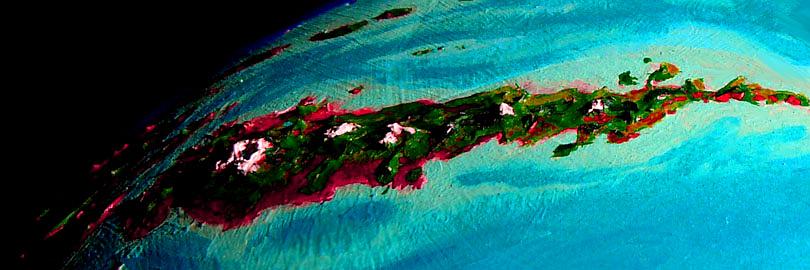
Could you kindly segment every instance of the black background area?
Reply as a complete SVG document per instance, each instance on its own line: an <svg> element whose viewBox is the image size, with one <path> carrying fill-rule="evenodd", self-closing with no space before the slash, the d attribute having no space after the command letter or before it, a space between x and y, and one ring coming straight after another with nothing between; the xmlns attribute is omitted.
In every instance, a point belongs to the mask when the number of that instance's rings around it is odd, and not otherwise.
<svg viewBox="0 0 810 270"><path fill-rule="evenodd" d="M4 23L9 30L3 36L7 47L3 90L4 134L4 201L11 240L5 243L14 251L12 259L26 267L59 266L59 248L40 246L42 238L49 228L33 221L46 208L77 206L93 188L88 182L90 166L95 162L108 158L113 151L139 134L148 125L159 120L180 106L200 96L220 73L258 44L306 19L346 1L311 0L280 4L280 0L261 6L229 1L205 5L172 6L156 5L147 6L47 5L6 9ZM19 258L25 251L27 258Z"/></svg>

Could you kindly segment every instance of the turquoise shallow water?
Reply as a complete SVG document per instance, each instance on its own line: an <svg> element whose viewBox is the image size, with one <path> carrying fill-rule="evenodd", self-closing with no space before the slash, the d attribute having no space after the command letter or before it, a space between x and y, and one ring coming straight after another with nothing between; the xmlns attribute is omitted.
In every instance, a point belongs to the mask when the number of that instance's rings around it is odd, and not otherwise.
<svg viewBox="0 0 810 270"><path fill-rule="evenodd" d="M166 233L180 227L167 226L146 242L145 251L124 261L129 266L159 266L163 268L201 266L205 262L225 268L360 268L377 267L394 269L515 268L721 268L730 267L803 268L809 264L810 230L806 218L810 213L809 185L806 176L810 171L810 151L803 149L791 157L771 158L773 142L799 142L808 140L808 125L792 125L766 133L739 135L742 118L724 117L710 124L702 133L643 163L614 168L562 170L547 170L520 162L489 167L477 166L468 173L443 177L453 182L450 186L436 183L409 194L389 195L362 189L341 194L334 201L301 209L280 211L262 219L256 226L219 235L215 231L203 231L204 238L182 230L179 235ZM591 181L598 183L577 191L539 191L535 188L555 184L580 184ZM429 177L437 170L429 167ZM492 144L487 147L510 147ZM419 206L432 200L432 205Z"/></svg>
<svg viewBox="0 0 810 270"><path fill-rule="evenodd" d="M810 268L810 134L810 114L807 109L780 105L761 107L733 102L729 104L692 104L626 144L608 145L603 138L565 158L550 158L553 147L574 140L570 133L532 147L487 143L453 160L426 164L428 183L420 190L392 191L355 186L340 190L333 201L304 207L267 210L252 226L225 231L189 220L178 209L166 223L141 241L122 243L109 223L81 253L87 267L145 269L386 269L665 268ZM344 102L346 107L383 106L426 97L441 101L507 84L531 82L538 86L559 89L576 80L617 89L616 74L629 70L640 77L651 69L640 61L645 56L678 64L684 72L673 84L689 77L703 77L714 89L740 74L766 86L810 94L810 30L800 22L810 19L806 3L799 1L569 1L364 1L332 11L301 25L271 45L292 42L290 51L222 82L224 89L195 113L197 117L238 100L241 104L219 122L248 118L292 105L303 96L314 95ZM408 17L372 24L355 34L314 44L303 42L312 33L400 6L416 6L416 12ZM418 57L409 55L414 50L445 45L447 50ZM345 91L361 83L368 86L361 95L352 98Z"/></svg>
<svg viewBox="0 0 810 270"><path fill-rule="evenodd" d="M430 250L420 252L390 265L393 270L401 267L433 269L466 267L479 268L591 268L595 267L620 268L704 268L778 266L807 266L810 261L806 255L810 250L810 229L805 218L810 212L807 177L810 172L810 155L806 153L792 158L767 160L759 158L771 153L766 149L728 148L728 144L767 145L772 141L789 141L807 136L807 128L796 126L777 130L772 133L739 137L733 135L739 127L741 119L725 118L713 124L705 136L691 139L646 163L625 167L588 170L562 171L509 166L499 170L484 170L456 177L462 185L478 185L490 182L519 186L530 186L542 183L578 182L584 179L626 179L620 184L603 186L583 192L543 209L541 216L508 198L496 198L501 209L512 213L483 228L451 238ZM532 179L525 178L527 174L537 176ZM643 168L656 167L655 171Z"/></svg>

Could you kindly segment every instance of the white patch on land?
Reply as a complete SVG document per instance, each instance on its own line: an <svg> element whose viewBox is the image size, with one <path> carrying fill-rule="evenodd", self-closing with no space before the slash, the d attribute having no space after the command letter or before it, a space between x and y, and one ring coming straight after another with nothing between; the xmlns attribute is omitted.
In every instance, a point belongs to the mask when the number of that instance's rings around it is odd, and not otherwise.
<svg viewBox="0 0 810 270"><path fill-rule="evenodd" d="M253 139L240 141L234 144L231 155L228 160L224 162L218 160L214 168L218 171L225 169L229 165L233 163L237 164L237 169L246 175L259 169L259 163L265 159L265 151L273 146L272 143L262 138L257 139ZM243 155L243 151L245 151L250 144L256 144L257 149L246 159Z"/></svg>
<svg viewBox="0 0 810 270"><path fill-rule="evenodd" d="M325 135L329 138L333 138L337 136L345 134L349 132L351 132L360 127L361 126L353 123L342 123L342 124L336 127L334 127L326 131Z"/></svg>
<svg viewBox="0 0 810 270"><path fill-rule="evenodd" d="M600 111L604 110L604 102L601 100L603 99L597 99L592 102L592 105L588 112L589 113L595 111Z"/></svg>
<svg viewBox="0 0 810 270"><path fill-rule="evenodd" d="M508 104L505 103L501 103L500 106L500 115L515 115L513 108Z"/></svg>
<svg viewBox="0 0 810 270"><path fill-rule="evenodd" d="M388 132L383 139L378 142L382 144L391 143L395 143L398 141L398 137L402 134L403 131L413 134L417 131L414 128L410 127L401 126L401 125L397 123L393 123L388 125L391 131Z"/></svg>

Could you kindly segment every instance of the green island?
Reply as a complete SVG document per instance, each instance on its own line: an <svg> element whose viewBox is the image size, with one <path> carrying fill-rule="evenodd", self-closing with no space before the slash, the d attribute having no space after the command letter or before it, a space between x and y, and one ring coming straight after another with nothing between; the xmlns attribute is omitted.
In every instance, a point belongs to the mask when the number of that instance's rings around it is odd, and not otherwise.
<svg viewBox="0 0 810 270"><path fill-rule="evenodd" d="M435 51L442 51L444 48L444 46L440 46L436 48L428 48L415 51L410 54L414 56L419 56L427 54L432 53Z"/></svg>
<svg viewBox="0 0 810 270"><path fill-rule="evenodd" d="M631 73L629 70L618 75L619 81L618 80L619 85L625 85L623 86L631 85L635 85L639 84L637 82L638 78L635 77L630 74Z"/></svg>
<svg viewBox="0 0 810 270"><path fill-rule="evenodd" d="M387 10L376 16L373 19L380 21L380 20L384 20L402 17L406 16L412 13L413 12L415 8L411 7L408 7L404 8L395 8Z"/></svg>
<svg viewBox="0 0 810 270"><path fill-rule="evenodd" d="M356 31L368 25L369 22L367 20L363 20L358 22L348 24L326 31L319 32L309 38L310 41L321 41L338 37L343 36Z"/></svg>
<svg viewBox="0 0 810 270"><path fill-rule="evenodd" d="M349 23L330 30L319 32L310 37L308 41L321 41L331 39L349 34L359 30L369 24L368 19L355 22ZM395 8L386 10L371 19L378 21L389 20L410 15L415 9L411 7L405 8Z"/></svg>
<svg viewBox="0 0 810 270"><path fill-rule="evenodd" d="M784 103L796 106L810 106L804 94L768 89L739 76L715 91L708 91L701 79L687 79L680 85L658 85L680 73L677 66L662 62L658 68L649 74L642 88L623 93L611 92L607 87L590 92L570 88L547 94L533 93L516 85L510 85L440 103L428 100L422 100L375 109L342 110L332 103L310 97L289 108L245 121L226 123L175 159L175 163L158 177L153 185L135 199L110 198L108 207L73 211L96 217L81 219L76 226L82 229L97 218L97 224L112 212L116 212L127 235L132 239L143 237L164 221L172 208L179 208L195 220L227 229L247 225L264 210L283 205L303 205L331 200L337 188L353 184L398 188L421 188L426 181L421 168L429 160L446 160L471 150L476 146L493 139L502 144L529 146L566 132L576 132L576 140L557 146L550 157L562 158L594 142L599 135L606 135L608 143L623 143L639 136L641 130L652 127L666 116L691 103L722 103L734 100L757 105Z"/></svg>

